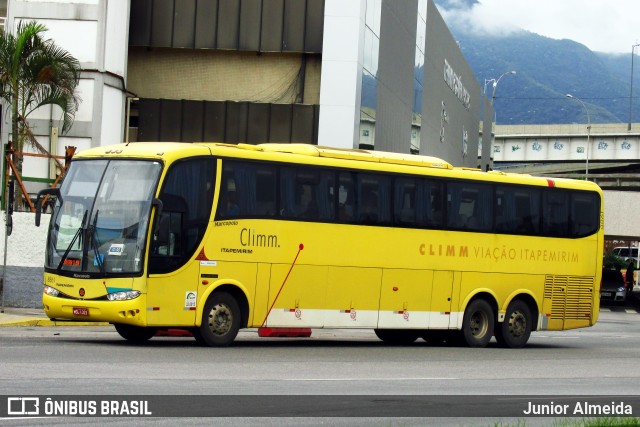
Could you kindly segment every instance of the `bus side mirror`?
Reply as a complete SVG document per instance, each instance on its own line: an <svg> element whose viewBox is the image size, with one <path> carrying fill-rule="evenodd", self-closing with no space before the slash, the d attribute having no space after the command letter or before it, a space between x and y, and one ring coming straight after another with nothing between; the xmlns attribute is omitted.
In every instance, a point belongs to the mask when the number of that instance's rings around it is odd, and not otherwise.
<svg viewBox="0 0 640 427"><path fill-rule="evenodd" d="M156 209L154 220L154 228L158 226L159 221L163 212L163 202L158 198L153 198L151 204L153 209L154 206Z"/></svg>
<svg viewBox="0 0 640 427"><path fill-rule="evenodd" d="M40 226L41 218L42 204L42 200L47 196L55 196L60 198L60 188L48 188L42 190L38 193L36 201L35 224L38 228Z"/></svg>
<svg viewBox="0 0 640 427"><path fill-rule="evenodd" d="M163 202L158 198L154 198L152 201L152 207L156 207L156 217L155 215L156 221L162 213L163 211Z"/></svg>

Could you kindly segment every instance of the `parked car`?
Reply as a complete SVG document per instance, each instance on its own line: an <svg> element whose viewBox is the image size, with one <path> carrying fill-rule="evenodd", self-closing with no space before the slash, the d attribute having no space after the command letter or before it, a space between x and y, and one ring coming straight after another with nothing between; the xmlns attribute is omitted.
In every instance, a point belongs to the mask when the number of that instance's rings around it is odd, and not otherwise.
<svg viewBox="0 0 640 427"><path fill-rule="evenodd" d="M638 259L638 247L615 247L612 252L615 255L619 257L625 259L623 260L634 259L637 263Z"/></svg>
<svg viewBox="0 0 640 427"><path fill-rule="evenodd" d="M622 275L621 271L612 269L603 269L600 293L600 297L601 301L618 302L622 303L626 301L627 295L627 286Z"/></svg>

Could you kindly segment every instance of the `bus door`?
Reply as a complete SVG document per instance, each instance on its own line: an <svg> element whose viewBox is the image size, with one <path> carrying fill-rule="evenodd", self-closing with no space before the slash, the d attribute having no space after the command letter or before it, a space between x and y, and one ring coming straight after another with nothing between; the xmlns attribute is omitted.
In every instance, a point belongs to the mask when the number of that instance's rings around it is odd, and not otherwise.
<svg viewBox="0 0 640 427"><path fill-rule="evenodd" d="M428 326L431 294L429 291L432 278L432 271L424 270L396 269L383 269L382 288L380 294L380 307L378 323L378 328L406 328L423 329Z"/></svg>
<svg viewBox="0 0 640 427"><path fill-rule="evenodd" d="M198 300L199 267L197 263L187 263L184 268L167 274L149 275L147 282L147 321L150 326L193 326L195 322L196 305Z"/></svg>
<svg viewBox="0 0 640 427"><path fill-rule="evenodd" d="M195 321L195 314L200 270L198 262L188 262L193 251L188 251L186 245L187 233L186 226L187 202L180 196L165 193L161 199L163 203L163 209L153 229L147 290L147 317L149 325L193 325Z"/></svg>
<svg viewBox="0 0 640 427"><path fill-rule="evenodd" d="M147 318L150 326L193 326L199 297L200 279L200 265L197 253L208 227L213 197L215 176L215 160L209 157L186 158L173 164L167 172L159 197L163 207L157 210L152 230L148 269L147 302Z"/></svg>
<svg viewBox="0 0 640 427"><path fill-rule="evenodd" d="M454 328L457 323L457 315L452 312L453 300L458 299L459 289L455 293L454 284L457 280L459 284L459 274L456 274L452 271L433 271L433 278L431 290L431 304L429 312L428 328L433 329L445 329Z"/></svg>

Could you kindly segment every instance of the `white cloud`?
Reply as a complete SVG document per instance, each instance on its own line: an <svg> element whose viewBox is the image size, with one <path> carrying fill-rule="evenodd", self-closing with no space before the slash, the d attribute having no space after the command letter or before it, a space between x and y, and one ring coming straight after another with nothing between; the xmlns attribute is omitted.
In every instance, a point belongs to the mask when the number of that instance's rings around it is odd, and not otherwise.
<svg viewBox="0 0 640 427"><path fill-rule="evenodd" d="M464 10L459 9L441 12L446 21L453 26L480 34L502 36L522 29L555 39L570 39L583 44L595 51L608 52L630 52L632 44L640 40L640 1L634 0L481 0L470 9Z"/></svg>

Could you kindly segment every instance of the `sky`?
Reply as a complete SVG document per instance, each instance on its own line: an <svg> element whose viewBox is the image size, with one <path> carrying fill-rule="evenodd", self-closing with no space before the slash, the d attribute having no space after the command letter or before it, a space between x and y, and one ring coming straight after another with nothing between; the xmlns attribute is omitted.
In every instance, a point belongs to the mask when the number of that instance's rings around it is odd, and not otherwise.
<svg viewBox="0 0 640 427"><path fill-rule="evenodd" d="M456 11L455 16L441 9L441 13L447 22L452 19L470 29L483 34L505 35L518 29L522 29L555 39L570 39L580 43L597 52L622 53L630 54L634 44L640 43L640 0L478 0L471 10ZM640 46L635 48L635 53L640 54ZM449 3L455 3L460 0L449 0Z"/></svg>

